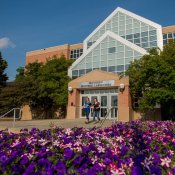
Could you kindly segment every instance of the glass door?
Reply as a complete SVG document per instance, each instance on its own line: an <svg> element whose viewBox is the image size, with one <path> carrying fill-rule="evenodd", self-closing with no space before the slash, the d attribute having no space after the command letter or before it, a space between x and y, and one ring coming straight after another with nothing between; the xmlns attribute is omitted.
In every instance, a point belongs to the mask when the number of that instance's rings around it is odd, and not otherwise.
<svg viewBox="0 0 175 175"><path fill-rule="evenodd" d="M118 95L110 95L110 108L112 108L111 111L110 117L113 118L117 118L118 114Z"/></svg>
<svg viewBox="0 0 175 175"><path fill-rule="evenodd" d="M106 116L108 108L108 96L106 95L102 96L101 97L100 106L101 108L100 113L100 117L102 117L102 118Z"/></svg>
<svg viewBox="0 0 175 175"><path fill-rule="evenodd" d="M81 99L81 107L80 105L81 112L81 116L79 116L85 118L86 117L85 114L83 107L84 104L87 97L88 96L82 96Z"/></svg>

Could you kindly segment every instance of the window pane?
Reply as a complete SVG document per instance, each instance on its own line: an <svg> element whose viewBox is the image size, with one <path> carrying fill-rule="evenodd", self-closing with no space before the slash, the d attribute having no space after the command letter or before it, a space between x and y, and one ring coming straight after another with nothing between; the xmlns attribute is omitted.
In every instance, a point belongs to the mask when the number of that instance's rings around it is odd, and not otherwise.
<svg viewBox="0 0 175 175"><path fill-rule="evenodd" d="M116 47L110 47L112 48L108 48L108 53L115 53L116 51Z"/></svg>
<svg viewBox="0 0 175 175"><path fill-rule="evenodd" d="M139 38L140 37L140 33L136 33L135 35L134 33L134 38Z"/></svg>
<svg viewBox="0 0 175 175"><path fill-rule="evenodd" d="M167 40L163 40L163 44L166 45L167 44Z"/></svg>
<svg viewBox="0 0 175 175"><path fill-rule="evenodd" d="M151 30L153 31L149 31L149 35L156 35L156 30Z"/></svg>
<svg viewBox="0 0 175 175"><path fill-rule="evenodd" d="M131 35L126 35L126 39L132 39L133 37L132 33Z"/></svg>
<svg viewBox="0 0 175 175"><path fill-rule="evenodd" d="M86 69L86 73L91 72L93 70L91 69Z"/></svg>
<svg viewBox="0 0 175 175"><path fill-rule="evenodd" d="M148 43L142 43L142 47L144 48L148 47Z"/></svg>
<svg viewBox="0 0 175 175"><path fill-rule="evenodd" d="M101 70L106 71L107 71L107 67L101 67Z"/></svg>
<svg viewBox="0 0 175 175"><path fill-rule="evenodd" d="M171 34L170 32L168 35L168 38L172 38L173 36L172 32Z"/></svg>
<svg viewBox="0 0 175 175"><path fill-rule="evenodd" d="M124 71L124 65L118 65L117 67L117 71L121 72Z"/></svg>
<svg viewBox="0 0 175 175"><path fill-rule="evenodd" d="M111 96L111 106L115 106L114 107L118 106L118 96Z"/></svg>
<svg viewBox="0 0 175 175"><path fill-rule="evenodd" d="M144 42L148 42L148 37L145 37L140 39L142 40L140 41Z"/></svg>
<svg viewBox="0 0 175 175"><path fill-rule="evenodd" d="M154 42L150 42L150 47L156 47L157 46L157 42L156 41Z"/></svg>
<svg viewBox="0 0 175 175"><path fill-rule="evenodd" d="M134 43L140 43L140 39L134 39Z"/></svg>
<svg viewBox="0 0 175 175"><path fill-rule="evenodd" d="M107 96L101 96L101 106L107 106Z"/></svg>
<svg viewBox="0 0 175 175"><path fill-rule="evenodd" d="M78 70L73 70L72 73L72 75L78 75Z"/></svg>
<svg viewBox="0 0 175 175"><path fill-rule="evenodd" d="M85 70L84 69L80 69L82 70L79 70L79 75L81 75L85 74Z"/></svg>
<svg viewBox="0 0 175 175"><path fill-rule="evenodd" d="M157 38L156 36L150 36L150 41L154 41L158 39Z"/></svg>
<svg viewBox="0 0 175 175"><path fill-rule="evenodd" d="M109 66L108 69L109 72L115 72L115 66Z"/></svg>
<svg viewBox="0 0 175 175"><path fill-rule="evenodd" d="M148 32L142 32L141 35L143 37L148 37Z"/></svg>

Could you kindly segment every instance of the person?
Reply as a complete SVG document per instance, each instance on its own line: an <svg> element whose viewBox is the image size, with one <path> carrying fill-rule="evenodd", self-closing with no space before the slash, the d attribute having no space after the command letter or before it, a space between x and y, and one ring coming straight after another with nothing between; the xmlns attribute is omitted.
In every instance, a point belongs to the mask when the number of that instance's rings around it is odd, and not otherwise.
<svg viewBox="0 0 175 175"><path fill-rule="evenodd" d="M99 113L100 111L100 104L97 99L97 98L94 99L93 108L93 121L97 120L95 119L97 116L98 121L100 121Z"/></svg>
<svg viewBox="0 0 175 175"><path fill-rule="evenodd" d="M88 97L86 97L83 107L85 114L86 118L86 122L84 123L89 123L89 117L90 111L91 103Z"/></svg>

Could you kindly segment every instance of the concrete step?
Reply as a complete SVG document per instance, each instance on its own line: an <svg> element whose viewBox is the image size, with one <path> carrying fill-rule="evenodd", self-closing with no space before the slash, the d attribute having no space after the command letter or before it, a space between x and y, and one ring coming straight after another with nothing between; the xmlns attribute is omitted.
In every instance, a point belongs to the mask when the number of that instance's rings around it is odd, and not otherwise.
<svg viewBox="0 0 175 175"><path fill-rule="evenodd" d="M3 121L13 121L15 119L11 117L4 117L6 118L2 117L4 118L0 118L0 122ZM18 121L21 119L17 118L16 117L15 121L19 120Z"/></svg>

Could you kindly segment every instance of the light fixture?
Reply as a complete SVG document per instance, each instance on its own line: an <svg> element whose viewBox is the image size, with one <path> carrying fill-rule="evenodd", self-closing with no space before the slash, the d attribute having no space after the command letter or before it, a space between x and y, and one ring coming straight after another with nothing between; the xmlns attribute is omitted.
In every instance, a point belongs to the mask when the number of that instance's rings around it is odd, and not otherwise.
<svg viewBox="0 0 175 175"><path fill-rule="evenodd" d="M70 85L68 88L69 93L72 93L73 91L73 89Z"/></svg>
<svg viewBox="0 0 175 175"><path fill-rule="evenodd" d="M119 87L120 92L124 93L123 92L125 88L125 86L122 82L119 86Z"/></svg>

